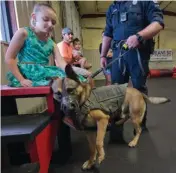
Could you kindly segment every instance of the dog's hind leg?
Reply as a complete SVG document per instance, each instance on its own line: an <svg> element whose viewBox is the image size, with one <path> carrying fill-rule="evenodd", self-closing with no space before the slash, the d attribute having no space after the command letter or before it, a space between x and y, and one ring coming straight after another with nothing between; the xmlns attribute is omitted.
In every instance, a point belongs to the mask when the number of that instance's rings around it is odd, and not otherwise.
<svg viewBox="0 0 176 173"><path fill-rule="evenodd" d="M128 104L123 104L122 107L122 111L120 117L121 119L115 122L116 125L121 125L122 124L129 119L129 108Z"/></svg>
<svg viewBox="0 0 176 173"><path fill-rule="evenodd" d="M89 160L88 160L83 164L82 169L84 170L91 169L92 167L95 163L97 154L96 147L96 140L97 132L95 131L96 132L92 131L94 132L86 132L87 139L89 144L90 153L90 157Z"/></svg>
<svg viewBox="0 0 176 173"><path fill-rule="evenodd" d="M135 147L137 144L142 131L140 124L140 121L135 119L132 120L133 122L136 133L135 137L133 139L128 145L130 147Z"/></svg>
<svg viewBox="0 0 176 173"><path fill-rule="evenodd" d="M140 109L135 109L131 110L131 114L130 114L132 122L134 126L136 133L135 137L133 139L128 145L130 147L135 147L137 144L142 131L141 124L142 120L143 120L146 108L146 104L147 103L143 102L142 101Z"/></svg>

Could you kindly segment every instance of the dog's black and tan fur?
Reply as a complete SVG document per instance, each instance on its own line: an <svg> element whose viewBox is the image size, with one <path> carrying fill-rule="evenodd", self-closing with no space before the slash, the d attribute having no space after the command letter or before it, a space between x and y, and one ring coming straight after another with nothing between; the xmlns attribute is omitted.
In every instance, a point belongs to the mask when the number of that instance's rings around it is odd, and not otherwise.
<svg viewBox="0 0 176 173"><path fill-rule="evenodd" d="M118 115L123 119L116 123L119 124L124 122L130 118L134 126L136 133L134 137L131 142L128 143L129 147L135 147L137 144L142 131L141 127L141 123L143 119L145 111L146 111L146 102L148 102L154 104L160 104L165 103L169 101L169 99L162 97L149 97L143 94L136 89L135 88L127 87L125 95L125 98L121 108L121 115ZM88 127L92 127L97 126L97 131L89 132L87 130L86 134L89 144L90 152L90 156L88 160L83 164L82 168L83 170L92 168L92 167L97 159L98 164L99 164L103 161L105 157L104 146L104 139L107 128L109 121L110 116L102 111L97 109L98 110L90 110L88 114L85 119L83 126ZM89 98L92 89L89 83L80 83L73 74L75 74L69 66L67 67L66 68L66 73L69 78L66 78L64 81L60 79L57 80L58 91L62 93L62 88L63 84L64 86L68 93L68 95L70 91L70 94L75 95L77 100L79 101L79 106L83 105L85 101Z"/></svg>
<svg viewBox="0 0 176 173"><path fill-rule="evenodd" d="M145 111L146 111L146 101L151 103L154 104L158 104L165 103L169 101L167 98L161 97L148 97L145 95L141 93L136 89L128 87L127 86L125 97L125 99L122 106L122 111L121 115L122 121L117 123L123 123L123 121L125 121L129 118L130 118L134 126L136 133L136 134L131 142L128 143L129 147L135 147L137 144L142 130L140 125L143 119ZM94 164L96 159L99 164L103 161L105 157L104 146L104 139L106 131L110 116L106 114L100 110L91 110L88 114L84 123L85 127L97 126L97 131L93 132L86 132L87 138L89 143L90 151L90 158L83 164L82 169L90 169ZM80 83L69 78L64 79L64 84L62 84L62 80L58 79L59 86L64 85L68 92L73 92L70 94L72 94L76 95L80 105L84 104L84 103L88 97L89 98L91 92L91 88L90 84ZM62 92L62 88L60 87L58 91Z"/></svg>

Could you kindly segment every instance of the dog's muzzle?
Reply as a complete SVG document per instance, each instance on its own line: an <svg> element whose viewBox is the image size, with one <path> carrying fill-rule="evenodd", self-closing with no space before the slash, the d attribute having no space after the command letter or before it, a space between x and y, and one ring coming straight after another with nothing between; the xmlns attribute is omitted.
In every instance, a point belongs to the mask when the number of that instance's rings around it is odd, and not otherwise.
<svg viewBox="0 0 176 173"><path fill-rule="evenodd" d="M65 115L70 117L73 121L74 125L75 125L76 129L81 130L83 130L81 111L80 110L79 103L75 97L73 96L63 96L61 100L61 109L64 113Z"/></svg>
<svg viewBox="0 0 176 173"><path fill-rule="evenodd" d="M74 110L79 108L79 104L77 100L74 98L70 96L64 96L63 98L62 96L61 103L61 110L66 114L64 115L70 116L70 112L74 111Z"/></svg>

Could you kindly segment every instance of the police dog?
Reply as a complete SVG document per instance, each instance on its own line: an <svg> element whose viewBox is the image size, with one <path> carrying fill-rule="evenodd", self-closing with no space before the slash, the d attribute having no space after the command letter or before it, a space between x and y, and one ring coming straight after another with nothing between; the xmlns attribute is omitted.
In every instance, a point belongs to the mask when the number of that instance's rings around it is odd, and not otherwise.
<svg viewBox="0 0 176 173"><path fill-rule="evenodd" d="M121 119L117 124L123 123L130 118L134 126L136 133L134 137L131 142L127 145L130 147L135 147L137 144L142 131L141 127L141 123L143 119L146 108L146 102L154 104L158 104L165 103L169 101L169 99L162 97L149 97L143 94L136 89L131 87L126 87L123 102L120 109L121 111L120 115ZM100 109L90 109L81 124L85 127L96 127L96 131L85 131L89 143L90 151L90 155L89 159L82 165L82 170L91 169L96 160L99 165L103 161L105 157L104 146L104 141L105 135L110 118L110 115L104 111ZM90 97L93 90L89 83L82 83L75 79L76 78L70 77L73 79L67 78L63 79L65 80L57 79L57 86L59 86L56 92L60 92L61 93L66 92L69 96L73 96L75 101L76 99L80 107L82 107ZM73 102L69 100L65 100L65 104L68 108L73 106ZM106 87L111 87L110 85Z"/></svg>

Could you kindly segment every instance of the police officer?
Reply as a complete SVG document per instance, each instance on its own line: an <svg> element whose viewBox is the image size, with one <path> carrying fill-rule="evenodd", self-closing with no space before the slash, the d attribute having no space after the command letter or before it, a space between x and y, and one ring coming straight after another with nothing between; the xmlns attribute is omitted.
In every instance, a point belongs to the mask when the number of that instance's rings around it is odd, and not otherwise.
<svg viewBox="0 0 176 173"><path fill-rule="evenodd" d="M106 14L106 25L103 40L101 56L101 67L105 67L106 63L106 56L109 49L112 38L114 40L113 49L113 59L118 57L120 50L119 45L120 41L125 40L126 44L127 44L130 51L121 58L120 61L116 61L112 66L112 72L111 76L112 80L112 83L117 83L119 84L128 83L130 76L133 86L133 87L146 94L148 93L146 85L146 81L149 70L149 59L154 47L153 41L153 37L157 34L164 28L163 15L156 0L150 1L140 1L136 0L130 1L117 0L110 6ZM146 128L146 113L143 119L142 126L143 130L147 129Z"/></svg>

